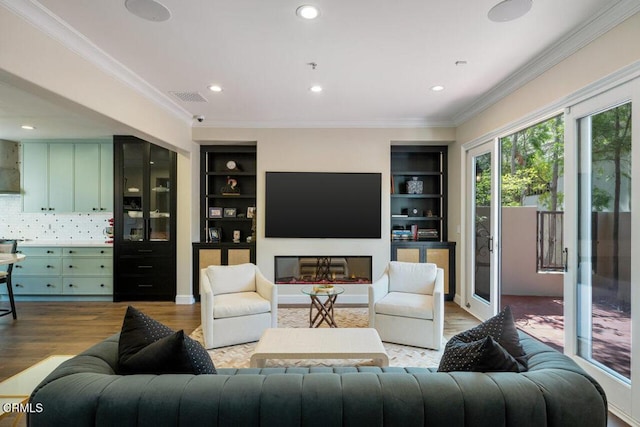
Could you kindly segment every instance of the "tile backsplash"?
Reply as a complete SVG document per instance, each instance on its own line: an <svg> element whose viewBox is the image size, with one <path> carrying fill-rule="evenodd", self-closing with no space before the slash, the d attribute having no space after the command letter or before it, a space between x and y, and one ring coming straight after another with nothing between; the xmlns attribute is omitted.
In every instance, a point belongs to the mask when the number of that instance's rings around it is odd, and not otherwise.
<svg viewBox="0 0 640 427"><path fill-rule="evenodd" d="M54 240L67 241L71 240L103 242L107 239L103 230L109 225L108 220L113 217L113 213L23 213L21 207L21 195L0 195L0 238L11 238L29 240L56 241Z"/></svg>

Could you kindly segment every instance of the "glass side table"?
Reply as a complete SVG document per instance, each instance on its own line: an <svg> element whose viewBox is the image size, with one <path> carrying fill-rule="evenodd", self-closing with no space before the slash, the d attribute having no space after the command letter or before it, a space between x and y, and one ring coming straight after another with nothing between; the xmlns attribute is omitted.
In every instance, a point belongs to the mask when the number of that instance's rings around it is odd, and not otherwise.
<svg viewBox="0 0 640 427"><path fill-rule="evenodd" d="M317 285L302 288L302 292L310 296L311 300L309 316L309 327L319 327L323 322L327 323L329 327L336 328L338 327L334 318L334 306L338 296L344 292L344 288L337 286L329 286ZM319 297L326 297L324 303Z"/></svg>

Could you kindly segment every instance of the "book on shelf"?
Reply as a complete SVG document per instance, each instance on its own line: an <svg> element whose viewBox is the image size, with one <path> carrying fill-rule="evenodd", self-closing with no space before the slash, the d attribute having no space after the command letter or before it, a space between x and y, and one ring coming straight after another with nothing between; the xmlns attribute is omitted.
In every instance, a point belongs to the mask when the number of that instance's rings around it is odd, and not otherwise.
<svg viewBox="0 0 640 427"><path fill-rule="evenodd" d="M439 234L438 230L436 229L418 229L418 237L419 239L432 238L438 238Z"/></svg>
<svg viewBox="0 0 640 427"><path fill-rule="evenodd" d="M411 231L412 230L392 230L391 235L392 239L395 240L413 240L413 235Z"/></svg>
<svg viewBox="0 0 640 427"><path fill-rule="evenodd" d="M407 218L408 216L408 214L392 214L392 217L395 218Z"/></svg>

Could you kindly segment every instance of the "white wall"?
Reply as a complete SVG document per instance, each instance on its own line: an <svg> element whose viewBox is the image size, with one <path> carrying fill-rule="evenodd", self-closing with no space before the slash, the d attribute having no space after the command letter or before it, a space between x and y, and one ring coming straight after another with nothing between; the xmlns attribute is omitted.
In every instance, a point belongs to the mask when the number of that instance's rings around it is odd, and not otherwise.
<svg viewBox="0 0 640 427"><path fill-rule="evenodd" d="M501 291L503 295L563 296L563 274L538 273L536 263L537 254L536 249L537 242L536 227L537 206L526 206L524 207L503 207L501 216L502 226L501 242L502 246Z"/></svg>
<svg viewBox="0 0 640 427"><path fill-rule="evenodd" d="M454 131L449 128L423 129L219 129L194 127L194 139L203 144L211 144L217 141L256 141L257 147L257 264L266 277L274 279L274 256L281 255L369 255L373 258L372 270L374 279L381 275L390 258L390 144L410 144L418 141L441 145L454 139ZM264 237L264 213L265 171L378 172L382 174L382 222L380 239L288 239ZM341 302L366 303L366 287L344 286L348 290L341 298ZM300 294L299 288L288 284L289 288L280 287L281 302L308 302L308 298ZM192 208L197 209L196 199Z"/></svg>

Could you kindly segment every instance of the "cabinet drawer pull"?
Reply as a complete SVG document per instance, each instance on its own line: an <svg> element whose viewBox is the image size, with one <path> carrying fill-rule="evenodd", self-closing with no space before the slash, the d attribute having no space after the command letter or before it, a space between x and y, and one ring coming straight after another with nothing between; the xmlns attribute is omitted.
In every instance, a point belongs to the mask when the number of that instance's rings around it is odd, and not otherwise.
<svg viewBox="0 0 640 427"><path fill-rule="evenodd" d="M105 284L100 284L100 287L104 288L105 286Z"/></svg>
<svg viewBox="0 0 640 427"><path fill-rule="evenodd" d="M24 267L18 264L13 266L16 268L22 268Z"/></svg>
<svg viewBox="0 0 640 427"><path fill-rule="evenodd" d="M20 250L17 250L16 253L20 254L24 253Z"/></svg>
<svg viewBox="0 0 640 427"><path fill-rule="evenodd" d="M71 288L72 287L74 287L74 284L69 283L71 284L67 285Z"/></svg>
<svg viewBox="0 0 640 427"><path fill-rule="evenodd" d="M73 254L75 252L73 250L69 250L68 252L69 254Z"/></svg>
<svg viewBox="0 0 640 427"><path fill-rule="evenodd" d="M71 269L75 267L73 265L68 265L70 266L67 268Z"/></svg>
<svg viewBox="0 0 640 427"><path fill-rule="evenodd" d="M47 209L48 208L42 207L41 206L41 211L46 211Z"/></svg>
<svg viewBox="0 0 640 427"><path fill-rule="evenodd" d="M55 208L48 208L49 211L51 211L55 210Z"/></svg>
<svg viewBox="0 0 640 427"><path fill-rule="evenodd" d="M151 249L139 249L138 252L141 253L151 253L154 251Z"/></svg>
<svg viewBox="0 0 640 427"><path fill-rule="evenodd" d="M144 287L148 288L153 287L153 285L147 284L138 284L138 287Z"/></svg>
<svg viewBox="0 0 640 427"><path fill-rule="evenodd" d="M16 283L15 286L20 288L25 287L20 283Z"/></svg>
<svg viewBox="0 0 640 427"><path fill-rule="evenodd" d="M101 250L100 253L103 254L106 252L103 250Z"/></svg>
<svg viewBox="0 0 640 427"><path fill-rule="evenodd" d="M103 269L106 267L103 265L102 265L99 267Z"/></svg>
<svg viewBox="0 0 640 427"><path fill-rule="evenodd" d="M51 265L47 265L46 268L50 269L53 268L55 268Z"/></svg>
<svg viewBox="0 0 640 427"><path fill-rule="evenodd" d="M138 268L141 269L151 269L154 267L150 265L139 265Z"/></svg>
<svg viewBox="0 0 640 427"><path fill-rule="evenodd" d="M52 254L55 252L51 250L47 250L46 253L48 254Z"/></svg>
<svg viewBox="0 0 640 427"><path fill-rule="evenodd" d="M53 287L53 285L48 283L47 285L46 283L46 287L51 288L49 287Z"/></svg>

